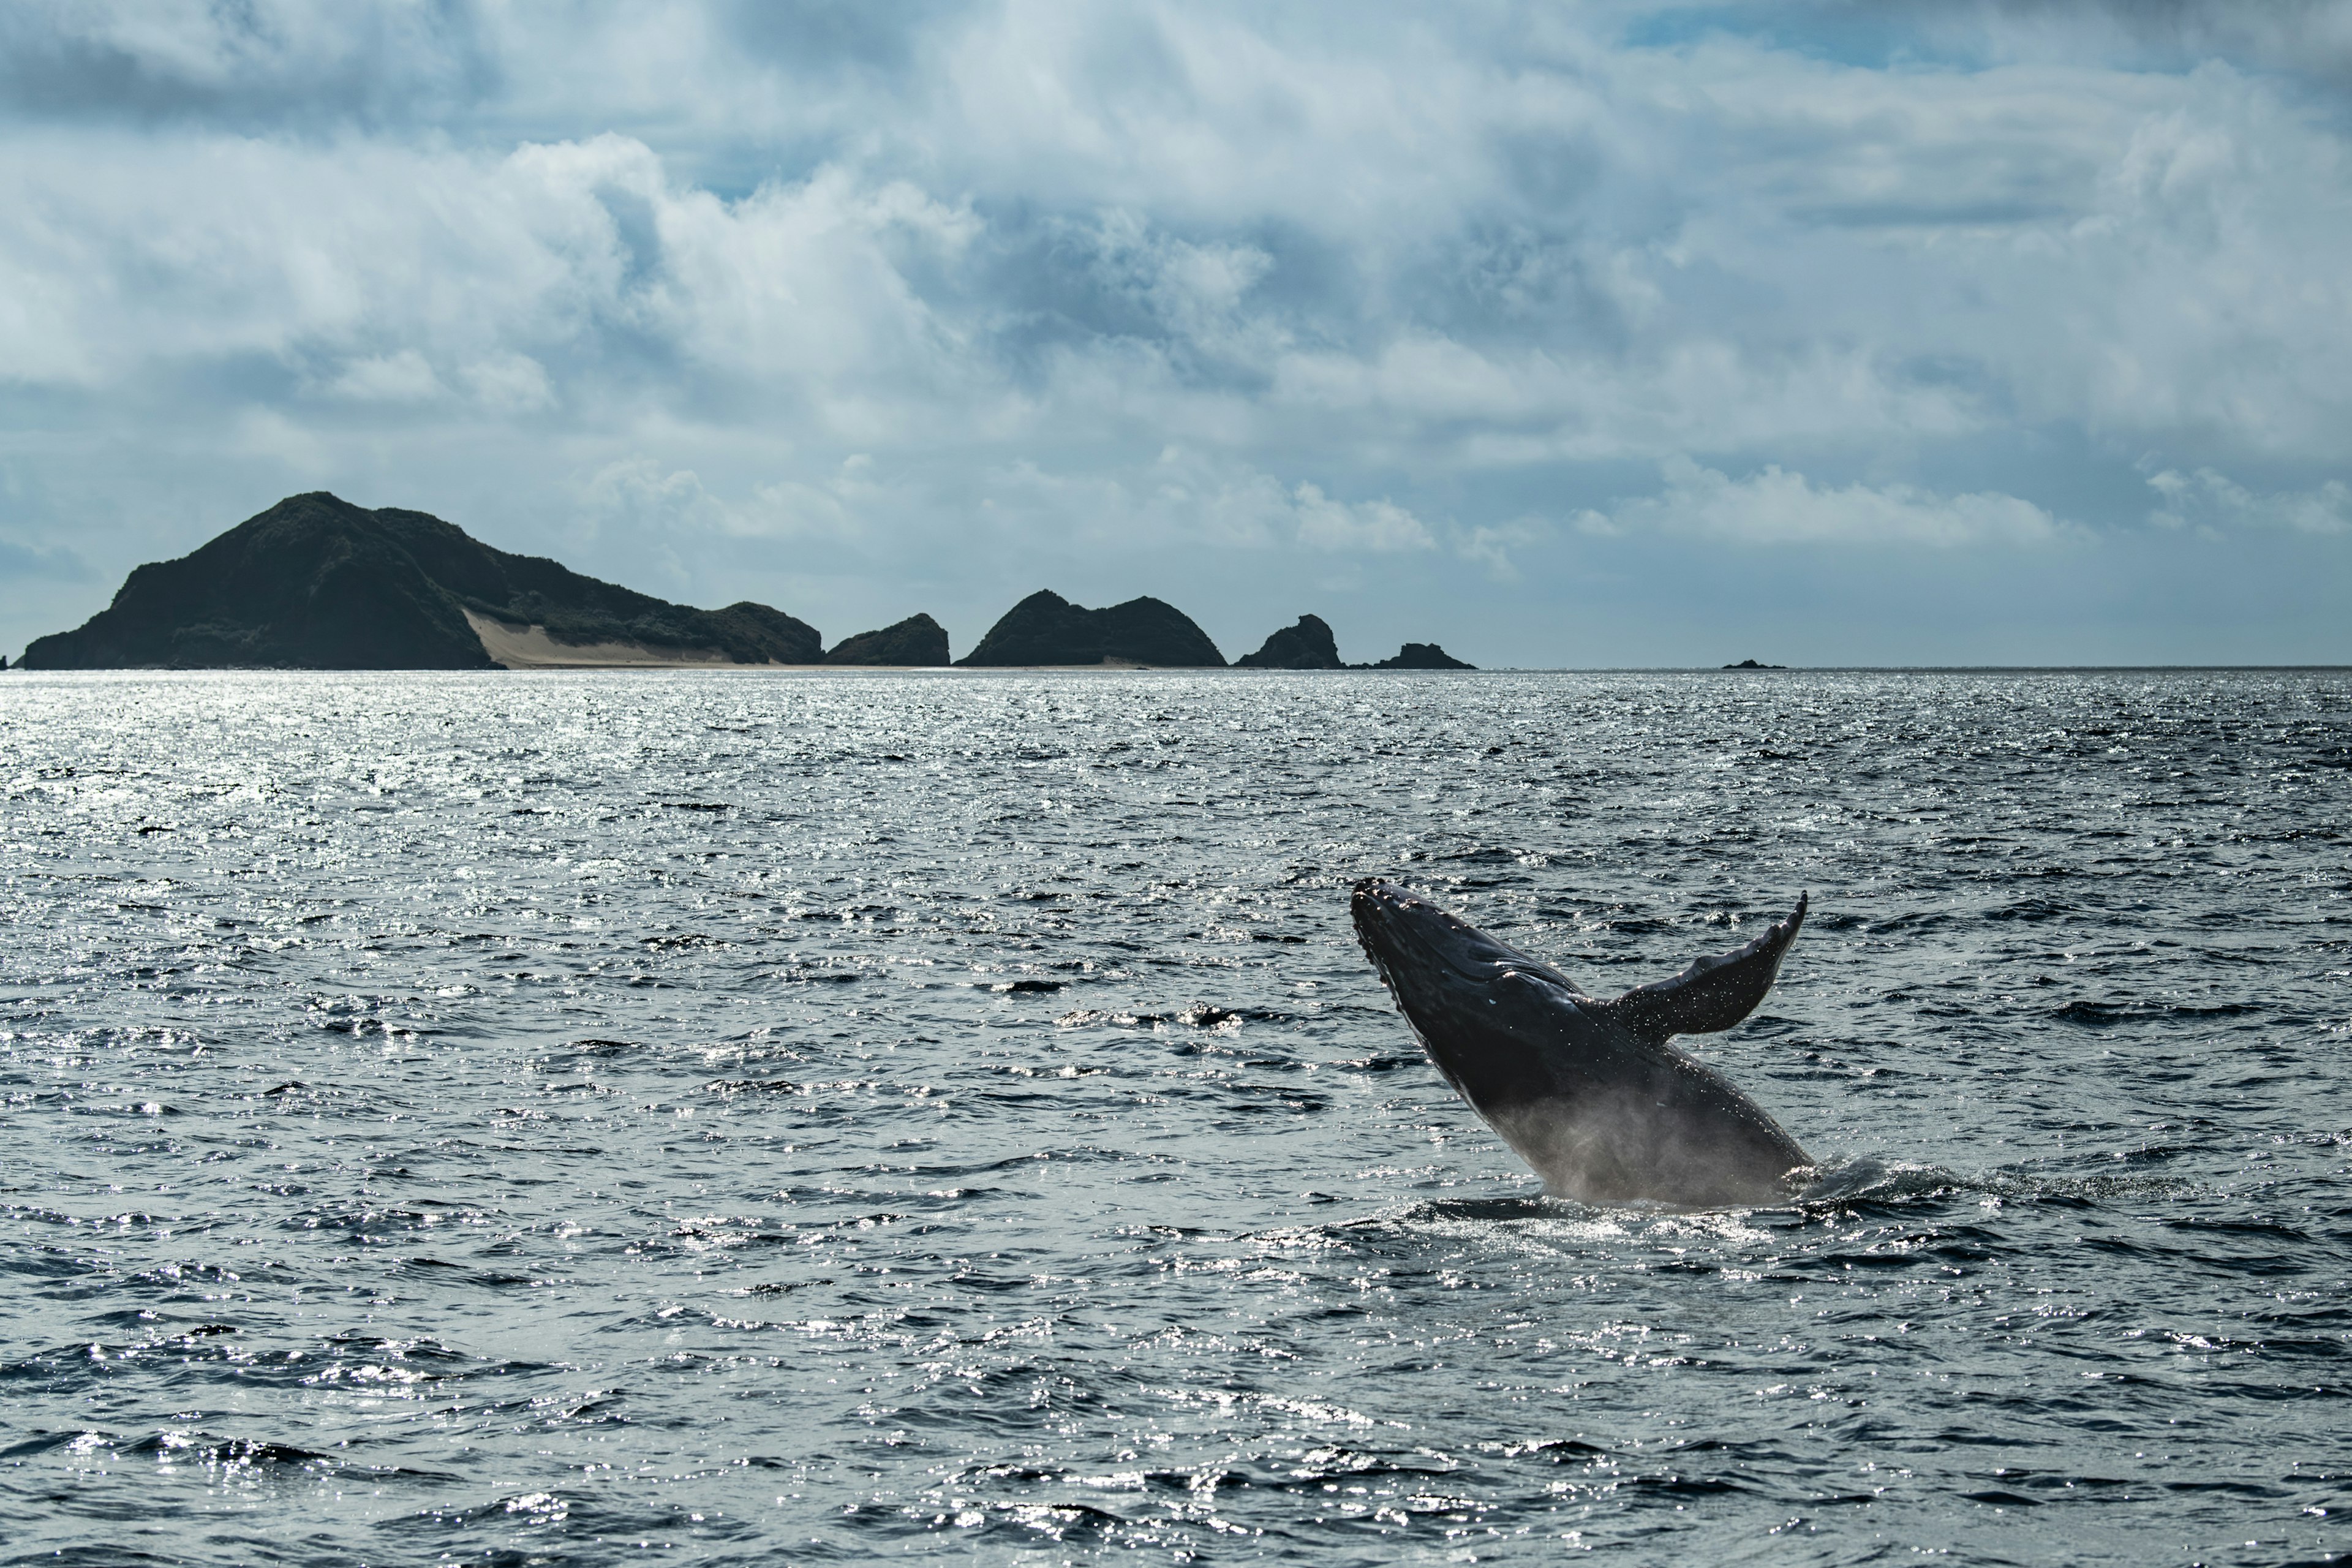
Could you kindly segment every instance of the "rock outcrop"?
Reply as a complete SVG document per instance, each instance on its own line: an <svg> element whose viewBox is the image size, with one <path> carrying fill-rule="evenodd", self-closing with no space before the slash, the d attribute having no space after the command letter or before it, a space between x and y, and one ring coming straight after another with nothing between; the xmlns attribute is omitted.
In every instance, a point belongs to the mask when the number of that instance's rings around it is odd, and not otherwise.
<svg viewBox="0 0 2352 1568"><path fill-rule="evenodd" d="M1200 627L1175 607L1149 595L1096 611L1077 605L1043 589L1024 598L995 624L971 654L957 663L965 667L1072 666L1112 664L1180 668L1224 668L1225 659Z"/></svg>
<svg viewBox="0 0 2352 1568"><path fill-rule="evenodd" d="M1235 668L1300 670L1319 669L1376 670L1402 669L1435 669L1469 670L1477 668L1449 657L1437 644L1404 643L1396 657L1370 664L1348 664L1340 660L1331 628L1319 617L1308 613L1292 626L1273 633L1256 652L1235 661Z"/></svg>
<svg viewBox="0 0 2352 1568"><path fill-rule="evenodd" d="M1306 613L1292 626L1272 633L1257 651L1234 660L1234 668L1298 670L1314 669L1339 669L1348 668L1339 658L1333 631L1319 616Z"/></svg>
<svg viewBox="0 0 2352 1568"><path fill-rule="evenodd" d="M845 639L824 655L824 663L833 665L905 667L947 666L950 662L949 638L944 627L928 614L919 613L883 629L861 633Z"/></svg>
<svg viewBox="0 0 2352 1568"><path fill-rule="evenodd" d="M1435 643L1404 643L1397 656L1363 668L1377 669L1463 670L1475 669L1475 666L1453 658Z"/></svg>
<svg viewBox="0 0 2352 1568"><path fill-rule="evenodd" d="M786 613L746 601L713 612L676 605L572 572L552 560L507 553L478 542L452 524L418 511L362 509L323 491L289 498L180 559L134 568L110 605L79 629L36 640L19 662L26 668L483 668L494 666L475 616L562 647L627 647L646 656L628 662L659 663L673 650L682 662L812 664L822 657L821 634Z"/></svg>

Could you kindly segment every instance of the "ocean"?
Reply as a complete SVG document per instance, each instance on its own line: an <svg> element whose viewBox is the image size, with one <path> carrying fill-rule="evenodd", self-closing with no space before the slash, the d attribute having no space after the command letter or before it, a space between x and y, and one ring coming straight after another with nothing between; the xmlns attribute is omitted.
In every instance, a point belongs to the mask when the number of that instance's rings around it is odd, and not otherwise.
<svg viewBox="0 0 2352 1568"><path fill-rule="evenodd" d="M9 1563L779 1563L929 1556L1011 1561L1691 1563L2294 1563L2352 1553L2352 676L2341 670L1406 674L1117 673L0 674L5 765L0 1560ZM1429 1066L1352 939L1347 890L1367 874L1417 886L1605 995L1741 943L1810 890L1813 911L1765 1007L1738 1030L1691 1042L1828 1166L1822 1195L1782 1207L1706 1214L1554 1202Z"/></svg>

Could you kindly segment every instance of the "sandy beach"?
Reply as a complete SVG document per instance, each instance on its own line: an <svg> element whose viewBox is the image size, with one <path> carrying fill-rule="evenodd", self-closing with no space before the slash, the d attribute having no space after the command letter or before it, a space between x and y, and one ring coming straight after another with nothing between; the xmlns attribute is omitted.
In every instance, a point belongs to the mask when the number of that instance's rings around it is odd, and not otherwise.
<svg viewBox="0 0 2352 1568"><path fill-rule="evenodd" d="M782 666L740 666L718 648L656 647L638 642L616 641L575 644L554 641L542 626L520 626L467 609L465 613L489 658L509 669L764 668L791 668Z"/></svg>

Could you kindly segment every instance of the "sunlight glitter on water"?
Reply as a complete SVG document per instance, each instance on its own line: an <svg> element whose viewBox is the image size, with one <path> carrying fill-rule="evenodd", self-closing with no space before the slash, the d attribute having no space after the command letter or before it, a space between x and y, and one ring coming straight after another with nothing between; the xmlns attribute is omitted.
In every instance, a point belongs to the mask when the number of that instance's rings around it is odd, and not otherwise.
<svg viewBox="0 0 2352 1568"><path fill-rule="evenodd" d="M1946 1549L1974 1561L2276 1563L2341 1551L2340 1361L2352 1331L2340 1048L2352 973L2352 689L2332 673L1415 677L35 676L0 676L6 755L0 1071L11 1126L5 1468L13 1558L760 1562L901 1553L1545 1560L1565 1548L1844 1563ZM1722 1215L1557 1204L1427 1066L1355 947L1345 889L1369 869L1417 884L1603 992L1664 976L1814 894L1815 914L1760 1015L1703 1051L1826 1162L1821 1182L1790 1207Z"/></svg>

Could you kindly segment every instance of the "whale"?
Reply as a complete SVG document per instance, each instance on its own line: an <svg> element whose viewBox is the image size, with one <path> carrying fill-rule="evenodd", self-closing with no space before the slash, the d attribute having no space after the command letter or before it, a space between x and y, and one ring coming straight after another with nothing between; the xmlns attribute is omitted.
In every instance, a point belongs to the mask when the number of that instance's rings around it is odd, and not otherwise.
<svg viewBox="0 0 2352 1568"><path fill-rule="evenodd" d="M1605 1000L1591 996L1554 967L1475 928L1420 892L1373 878L1355 884L1350 909L1360 942L1431 1060L1450 1085L1542 1179L1547 1195L1601 1205L1647 1202L1697 1210L1790 1202L1815 1163L1786 1131L1721 1074L1673 1047L1674 1036L1726 1031L1749 1016L1768 994L1805 919L1809 895L1757 939L1732 952L1701 958L1678 974Z"/></svg>

